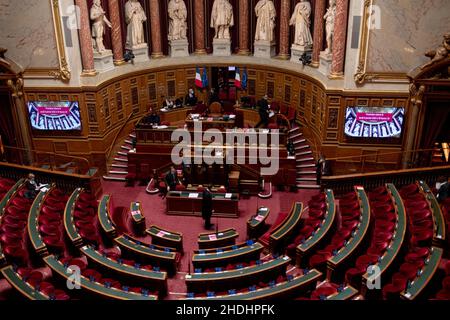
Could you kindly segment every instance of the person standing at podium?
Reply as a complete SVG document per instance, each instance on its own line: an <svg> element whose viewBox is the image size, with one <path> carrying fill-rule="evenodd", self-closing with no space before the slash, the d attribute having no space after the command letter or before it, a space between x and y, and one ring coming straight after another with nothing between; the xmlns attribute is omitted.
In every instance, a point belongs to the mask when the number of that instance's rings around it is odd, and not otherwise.
<svg viewBox="0 0 450 320"><path fill-rule="evenodd" d="M177 175L176 169L172 166L169 173L167 174L165 178L167 187L167 191L175 191L176 189L176 187L179 182Z"/></svg>
<svg viewBox="0 0 450 320"><path fill-rule="evenodd" d="M205 223L204 225L205 229L210 230L214 225L215 224L211 224L211 219L213 212L212 205L213 207L212 198L212 194L209 188L205 186L202 196L202 218L204 219Z"/></svg>
<svg viewBox="0 0 450 320"><path fill-rule="evenodd" d="M268 96L266 95L260 100L259 100L257 104L259 108L259 112L260 120L256 126L254 127L259 128L262 124L264 128L267 128L269 123L269 114L270 110L269 109Z"/></svg>

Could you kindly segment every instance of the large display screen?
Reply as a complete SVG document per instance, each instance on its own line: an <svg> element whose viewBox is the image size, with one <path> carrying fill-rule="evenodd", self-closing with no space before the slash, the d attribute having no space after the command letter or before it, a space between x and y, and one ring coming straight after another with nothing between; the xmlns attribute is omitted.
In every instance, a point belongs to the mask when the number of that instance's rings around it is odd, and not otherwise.
<svg viewBox="0 0 450 320"><path fill-rule="evenodd" d="M79 106L78 102L73 102L59 101L57 102L28 102L29 119L33 129L44 131L64 131L81 130L81 119Z"/></svg>
<svg viewBox="0 0 450 320"><path fill-rule="evenodd" d="M387 107L348 107L346 111L345 126L345 134L350 137L363 138L401 138L404 121L405 108Z"/></svg>

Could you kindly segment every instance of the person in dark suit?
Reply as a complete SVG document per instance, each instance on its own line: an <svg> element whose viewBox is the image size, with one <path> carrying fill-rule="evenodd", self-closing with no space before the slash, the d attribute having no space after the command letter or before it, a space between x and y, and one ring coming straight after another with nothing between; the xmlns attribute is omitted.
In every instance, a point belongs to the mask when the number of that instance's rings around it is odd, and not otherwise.
<svg viewBox="0 0 450 320"><path fill-rule="evenodd" d="M267 95L262 98L264 99L259 100L257 104L259 108L259 112L260 120L258 124L254 127L259 128L262 124L264 128L267 128L269 123L269 106L268 99Z"/></svg>
<svg viewBox="0 0 450 320"><path fill-rule="evenodd" d="M211 218L213 213L213 208L212 210L213 205L212 198L212 194L208 187L205 187L202 196L202 219L203 217L205 223L204 224L205 229L209 230L214 226L211 222Z"/></svg>
<svg viewBox="0 0 450 320"><path fill-rule="evenodd" d="M184 104L187 106L196 106L198 101L198 99L195 94L194 90L191 88L185 98L185 100Z"/></svg>
<svg viewBox="0 0 450 320"><path fill-rule="evenodd" d="M25 198L30 199L34 199L38 193L37 188L38 190L38 185L35 180L35 175L31 173L28 176L28 178L25 185L26 191L24 194Z"/></svg>
<svg viewBox="0 0 450 320"><path fill-rule="evenodd" d="M157 111L152 110L151 111L150 115L146 116L144 122L149 124L160 125L161 119L160 121L160 116L155 112Z"/></svg>
<svg viewBox="0 0 450 320"><path fill-rule="evenodd" d="M176 187L179 182L175 168L172 166L169 173L167 174L165 178L167 187L168 187L168 191L175 191Z"/></svg>
<svg viewBox="0 0 450 320"><path fill-rule="evenodd" d="M218 95L217 90L216 90L213 88L211 88L208 101L208 105L210 105L215 102L220 102L219 96Z"/></svg>
<svg viewBox="0 0 450 320"><path fill-rule="evenodd" d="M440 179L439 177L437 184L436 182L437 195L438 202L441 203L445 200L450 197L450 178L445 179L445 177L441 177Z"/></svg>

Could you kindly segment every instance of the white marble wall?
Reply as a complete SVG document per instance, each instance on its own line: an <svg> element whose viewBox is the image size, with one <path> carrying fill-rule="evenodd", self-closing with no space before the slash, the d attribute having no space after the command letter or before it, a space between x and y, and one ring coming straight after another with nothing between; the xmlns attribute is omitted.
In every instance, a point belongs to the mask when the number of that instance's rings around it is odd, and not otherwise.
<svg viewBox="0 0 450 320"><path fill-rule="evenodd" d="M450 0L374 0L373 3L380 8L381 18L381 29L371 30L369 38L368 63L367 67L368 71L401 72L405 73L428 60L423 53L435 47L442 42L442 35L446 32L450 32Z"/></svg>
<svg viewBox="0 0 450 320"><path fill-rule="evenodd" d="M0 0L0 45L8 49L7 55L24 69L35 68L54 68L58 66L57 50L50 1L46 0Z"/></svg>

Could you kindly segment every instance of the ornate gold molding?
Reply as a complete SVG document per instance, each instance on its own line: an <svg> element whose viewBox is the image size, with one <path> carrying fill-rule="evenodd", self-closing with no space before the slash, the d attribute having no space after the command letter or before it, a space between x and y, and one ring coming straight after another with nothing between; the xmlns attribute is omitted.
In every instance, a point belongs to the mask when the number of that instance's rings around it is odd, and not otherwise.
<svg viewBox="0 0 450 320"><path fill-rule="evenodd" d="M55 34L55 39L56 43L59 66L55 68L33 68L25 70L24 74L25 78L40 79L44 79L53 78L57 80L61 80L63 82L69 82L71 78L71 71L70 71L65 50L64 38L63 33L61 17L59 5L59 0L49 0L51 5L53 22Z"/></svg>
<svg viewBox="0 0 450 320"><path fill-rule="evenodd" d="M8 87L11 89L12 93L12 97L17 98L19 98L23 96L24 94L23 89L24 85L24 81L21 73L20 75L19 73L18 78L14 79L9 79L7 82Z"/></svg>
<svg viewBox="0 0 450 320"><path fill-rule="evenodd" d="M373 4L373 0L364 0L364 8L363 15L361 23L361 30L360 47L357 70L354 76L354 80L357 84L361 85L367 82L379 81L386 82L401 82L407 83L408 79L405 73L387 72L367 71L367 60L369 43L370 35L370 25L365 22L369 21L371 13L370 10Z"/></svg>

